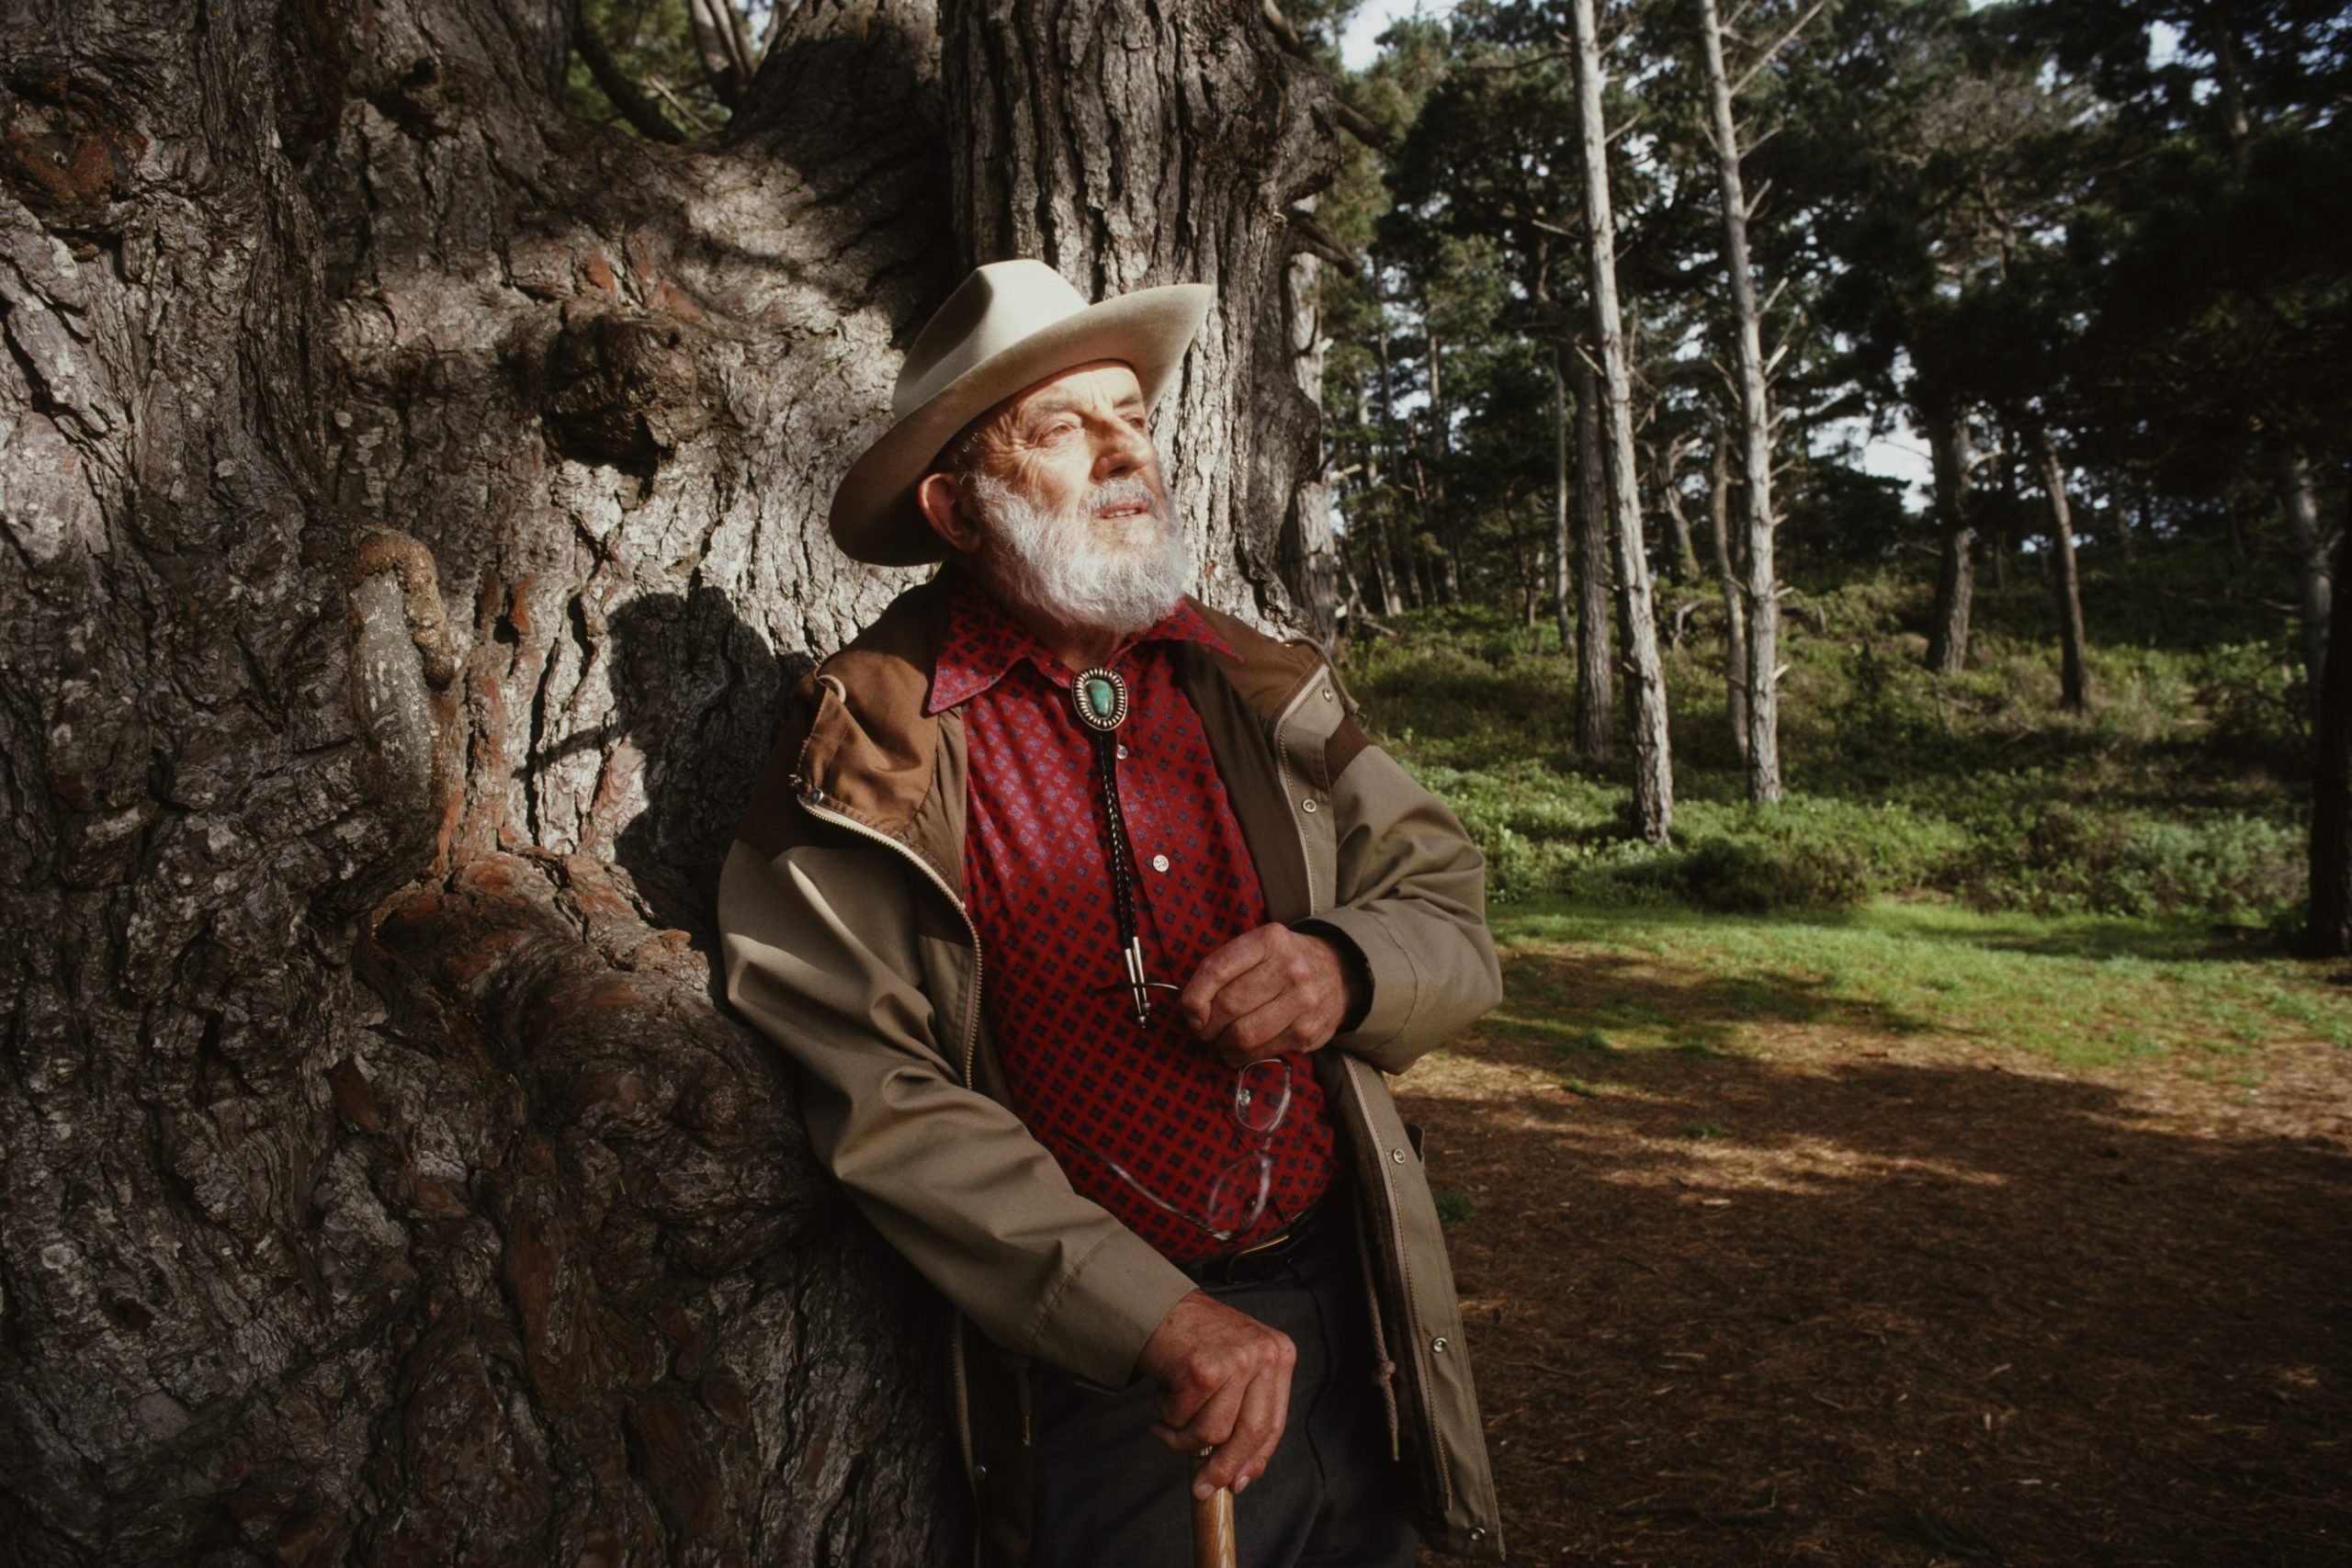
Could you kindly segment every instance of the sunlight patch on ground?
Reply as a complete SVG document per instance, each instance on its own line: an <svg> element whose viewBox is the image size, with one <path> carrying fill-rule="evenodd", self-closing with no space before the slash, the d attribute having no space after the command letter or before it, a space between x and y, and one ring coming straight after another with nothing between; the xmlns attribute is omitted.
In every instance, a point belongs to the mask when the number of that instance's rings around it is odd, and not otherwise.
<svg viewBox="0 0 2352 1568"><path fill-rule="evenodd" d="M1768 1046L1777 1025L1842 1022L1899 1036L1941 1035L2039 1055L2066 1066L2096 1066L2151 1056L2245 1056L2270 1044L2313 1040L2352 1047L2352 998L2328 965L2256 955L2199 929L2129 920L1977 914L1946 906L1882 903L1861 910L1742 918L1644 909L1607 910L1535 906L1501 914L1494 924L1518 975L1511 1001L1486 1027L1541 1033L1602 1051L1713 1048L1738 1051Z"/></svg>

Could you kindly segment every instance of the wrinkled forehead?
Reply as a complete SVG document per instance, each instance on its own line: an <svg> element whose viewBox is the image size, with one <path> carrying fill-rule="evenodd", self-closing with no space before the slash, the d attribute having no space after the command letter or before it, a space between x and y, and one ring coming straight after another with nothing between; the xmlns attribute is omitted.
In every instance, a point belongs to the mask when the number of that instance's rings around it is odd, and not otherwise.
<svg viewBox="0 0 2352 1568"><path fill-rule="evenodd" d="M1062 408L1114 412L1146 405L1140 384L1133 367L1117 359L1084 363L1044 378L984 411L943 446L933 465L933 469L956 468L959 457L968 459L978 443L994 434L1012 431L1023 422L1041 418Z"/></svg>
<svg viewBox="0 0 2352 1568"><path fill-rule="evenodd" d="M1031 415L1061 409L1117 408L1144 401L1140 382L1132 366L1118 360L1102 360L1073 367L1033 384L991 411L992 415Z"/></svg>

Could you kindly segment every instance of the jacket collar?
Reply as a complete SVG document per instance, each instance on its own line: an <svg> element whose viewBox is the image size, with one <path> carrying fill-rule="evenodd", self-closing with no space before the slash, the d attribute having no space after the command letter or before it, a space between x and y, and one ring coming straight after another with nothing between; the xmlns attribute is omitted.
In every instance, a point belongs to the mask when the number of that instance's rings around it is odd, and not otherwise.
<svg viewBox="0 0 2352 1568"><path fill-rule="evenodd" d="M960 718L951 711L934 711L933 682L952 617L955 574L947 571L899 595L873 625L807 679L800 692L809 728L794 755L790 786L801 802L901 843L925 860L947 886L960 885L965 800ZM1266 735L1311 680L1328 676L1318 654L1305 646L1279 642L1234 617L1187 599L1174 616L1197 634L1176 637L1181 678L1197 706L1231 707L1227 721L1252 722ZM1317 704L1295 734L1301 761L1314 775L1330 773L1325 745L1343 709ZM1266 806L1285 817L1280 781L1270 778ZM1210 723L1212 750L1225 752L1217 742L1224 724ZM1243 821L1255 852L1263 836Z"/></svg>
<svg viewBox="0 0 2352 1568"><path fill-rule="evenodd" d="M990 688L1021 661L1028 660L1056 686L1069 687L1072 675L1029 628L1004 609L988 590L963 571L950 571L946 621L924 714L932 716L962 705ZM1152 641L1194 642L1230 661L1238 656L1187 598L1169 615L1119 649L1119 658L1135 647Z"/></svg>

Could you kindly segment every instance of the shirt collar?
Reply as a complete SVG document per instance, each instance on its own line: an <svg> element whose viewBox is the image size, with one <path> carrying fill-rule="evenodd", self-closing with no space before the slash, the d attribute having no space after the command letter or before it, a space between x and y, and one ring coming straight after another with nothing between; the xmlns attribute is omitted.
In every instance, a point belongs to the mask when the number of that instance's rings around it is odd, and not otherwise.
<svg viewBox="0 0 2352 1568"><path fill-rule="evenodd" d="M924 712L933 715L967 702L991 687L1024 658L1055 684L1068 688L1072 676L1035 636L968 574L953 569L948 618ZM1169 615L1119 649L1114 663L1135 647L1150 641L1181 641L1196 643L1229 660L1239 657L1187 597Z"/></svg>

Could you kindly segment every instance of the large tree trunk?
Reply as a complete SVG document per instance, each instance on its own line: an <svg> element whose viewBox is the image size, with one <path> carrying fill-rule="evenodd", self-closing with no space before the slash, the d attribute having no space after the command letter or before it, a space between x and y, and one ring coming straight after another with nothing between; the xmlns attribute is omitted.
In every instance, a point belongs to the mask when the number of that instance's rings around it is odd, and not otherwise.
<svg viewBox="0 0 2352 1568"><path fill-rule="evenodd" d="M1390 555L1401 596L1390 609L1418 608L1423 601L1419 590L1412 530L1400 507L1383 507L1382 548ZM1396 437L1396 421L1389 328L1385 290L1382 285L1384 265L1376 256L1372 259L1371 270L1374 284L1378 378L1382 415L1377 440L1385 447Z"/></svg>
<svg viewBox="0 0 2352 1568"><path fill-rule="evenodd" d="M1696 0L1711 109L1711 122L1724 214L1724 264L1731 289L1744 473L1747 624L1747 743L1744 748L1750 801L1770 804L1781 799L1782 785L1777 741L1777 702L1779 599L1774 554L1775 518L1771 502L1773 424L1760 341L1760 314L1747 246L1747 216L1736 122L1714 0Z"/></svg>
<svg viewBox="0 0 2352 1568"><path fill-rule="evenodd" d="M1710 466L1709 515L1716 570L1722 591L1726 621L1725 640L1727 712L1735 747L1744 765L1747 759L1750 736L1747 710L1749 684L1744 592L1736 573L1728 522L1729 502L1730 434L1726 421L1716 421Z"/></svg>
<svg viewBox="0 0 2352 1568"><path fill-rule="evenodd" d="M1608 491L1598 378L1585 355L1579 349L1572 354L1578 447L1578 508L1576 524L1578 611L1577 626L1577 703L1576 752L1579 758L1594 761L1607 758L1613 749L1616 657L1611 606L1612 575L1610 565Z"/></svg>
<svg viewBox="0 0 2352 1568"><path fill-rule="evenodd" d="M2330 638L2319 687L2314 751L2314 792L2309 849L2309 888L2305 946L2313 957L2352 956L2352 637ZM2352 573L2352 529L2340 535L2336 564L2340 570Z"/></svg>
<svg viewBox="0 0 2352 1568"><path fill-rule="evenodd" d="M1332 522L1329 483L1330 455L1320 416L1320 401L1329 339L1324 336L1316 291L1320 260L1310 252L1292 254L1283 274L1285 337L1293 382L1316 411L1304 465L1294 480L1290 501L1280 520L1276 562L1280 581L1289 591L1295 621L1329 652L1338 635L1341 570Z"/></svg>
<svg viewBox="0 0 2352 1568"><path fill-rule="evenodd" d="M1634 689L1633 825L1645 842L1664 845L1670 836L1673 797L1665 682L1657 641L1651 585L1637 496L1627 354L1616 289L1615 235L1609 186L1600 66L1593 0L1571 0L1584 186L1589 297L1603 394L1608 481L1626 660Z"/></svg>
<svg viewBox="0 0 2352 1568"><path fill-rule="evenodd" d="M1402 607L1385 521L1388 511L1382 491L1383 455L1385 443L1385 427L1374 425L1360 383L1356 424L1369 433L1364 444L1362 481L1353 488L1362 503L1351 517L1351 539L1358 544L1362 555L1370 561L1380 599L1380 614L1392 616Z"/></svg>
<svg viewBox="0 0 2352 1568"><path fill-rule="evenodd" d="M937 1401L937 1325L914 1283L812 1168L775 1053L714 1005L705 913L717 866L797 667L842 642L906 580L843 561L818 524L846 460L884 425L894 347L956 280L946 126L972 117L940 87L934 14L920 0L837 0L792 14L721 144L657 148L560 115L569 0L124 6L100 25L63 0L13 15L0 117L53 163L0 164L1 424L0 759L12 801L0 870L9 1052L1 1069L0 1541L22 1563L949 1562L965 1527ZM1216 252L1222 317L1188 386L1250 433L1214 451L1206 420L1180 420L1180 468L1207 506L1215 597L1263 610L1300 430L1296 385L1246 350L1279 345L1283 263L1262 216L1293 173L1228 155L1186 185L1182 226ZM1136 74L1180 80L1193 125L1313 97L1233 26L1187 23L1185 54L1123 52ZM1091 288L1179 274L1130 266L1125 235L1107 229L1055 257ZM1095 109L1051 140L1002 147L1007 174L1095 144L1108 85L1078 76ZM1074 201L1100 220L1139 164L1091 172ZM1286 423L1240 402L1244 384L1275 387ZM1162 118L1141 160L1172 166Z"/></svg>
<svg viewBox="0 0 2352 1568"><path fill-rule="evenodd" d="M2068 712L2082 715L2089 709L2086 626L2082 606L2075 545L2064 465L2049 430L2037 423L2032 432L2037 461L2056 547L2054 583L2062 630L2062 703Z"/></svg>
<svg viewBox="0 0 2352 1568"><path fill-rule="evenodd" d="M1679 441L1668 444L1663 449L1654 449L1656 473L1659 500L1668 515L1671 561L1669 571L1677 583L1694 583L1702 574L1697 558L1695 536L1678 482L1679 465L1693 445Z"/></svg>
<svg viewBox="0 0 2352 1568"><path fill-rule="evenodd" d="M2322 530L2312 468L2306 453L2300 447L2285 447L2273 455L2279 502L2298 581L2300 619L2308 685L2314 712L2321 696L2332 615L2334 542Z"/></svg>
<svg viewBox="0 0 2352 1568"><path fill-rule="evenodd" d="M1554 460L1553 601L1562 651L1565 656L1574 644L1575 615L1572 603L1574 588L1571 484L1569 383L1566 362L1574 352L1572 344L1555 328L1552 354Z"/></svg>
<svg viewBox="0 0 2352 1568"><path fill-rule="evenodd" d="M1429 415L1427 469L1423 480L1424 523L1439 545L1442 603L1463 603L1462 558L1459 532L1446 502L1446 469L1450 457L1451 417L1444 401L1442 343L1430 322L1429 304L1425 298L1422 311L1426 348Z"/></svg>
<svg viewBox="0 0 2352 1568"><path fill-rule="evenodd" d="M1974 457L1969 423L1964 410L1937 409L1924 411L1930 450L1940 548L1939 569L1925 663L1939 674L1956 674L1965 667L1974 587L1974 529L1972 493Z"/></svg>

